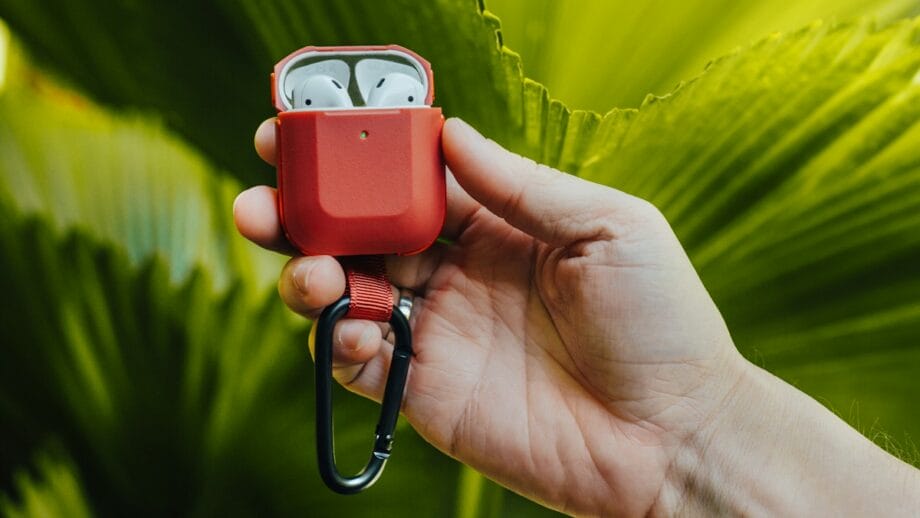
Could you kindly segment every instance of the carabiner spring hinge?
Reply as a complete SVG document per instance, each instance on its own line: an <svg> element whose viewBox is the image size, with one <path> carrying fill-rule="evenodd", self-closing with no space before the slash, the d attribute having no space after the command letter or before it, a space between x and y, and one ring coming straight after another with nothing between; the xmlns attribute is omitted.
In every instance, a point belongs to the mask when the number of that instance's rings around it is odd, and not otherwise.
<svg viewBox="0 0 920 518"><path fill-rule="evenodd" d="M393 434L381 434L378 432L375 437L373 453L376 457L385 460L389 458L392 448L393 438Z"/></svg>

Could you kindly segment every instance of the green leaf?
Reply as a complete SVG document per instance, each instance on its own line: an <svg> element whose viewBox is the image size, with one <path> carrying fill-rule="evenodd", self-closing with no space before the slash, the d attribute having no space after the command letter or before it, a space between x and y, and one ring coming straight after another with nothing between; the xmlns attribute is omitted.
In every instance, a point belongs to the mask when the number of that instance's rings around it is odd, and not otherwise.
<svg viewBox="0 0 920 518"><path fill-rule="evenodd" d="M96 97L115 105L160 109L168 125L179 130L208 153L212 160L249 181L263 181L266 166L257 164L249 144L253 127L270 113L266 77L276 59L307 43L343 44L342 37L359 44L370 39L403 43L435 62L439 100L447 112L460 112L476 125L493 128L497 139L518 149L539 148L544 124L542 115L524 110L527 105L540 107L547 94L538 84L524 85L519 62L513 54L498 47L498 19L482 14L473 2L446 2L440 5L366 2L352 7L366 12L377 21L371 26L340 24L342 12L340 4L313 5L301 24L287 14L289 6L280 2L238 5L228 2L200 9L167 5L152 6L119 4L87 17L90 10L72 3L51 2L43 7L57 13L51 17L33 4L12 1L0 6L1 12L38 55ZM350 36L322 31L330 27L351 32ZM406 31L408 12L414 16L407 25L426 29ZM220 36L216 39L199 29L206 26ZM560 103L553 104L553 114L563 114ZM159 38L155 35L165 33L182 37ZM482 85L473 91L468 85Z"/></svg>
<svg viewBox="0 0 920 518"><path fill-rule="evenodd" d="M470 467L464 466L461 470L457 514L457 518L494 517L501 517L503 492L500 486L490 482Z"/></svg>
<svg viewBox="0 0 920 518"><path fill-rule="evenodd" d="M0 91L2 91L6 83L6 77L8 66L7 61L9 53L9 32L4 23L0 19Z"/></svg>
<svg viewBox="0 0 920 518"><path fill-rule="evenodd" d="M498 20L481 14L474 0L448 0L436 3L427 2L362 0L344 5L333 0L298 4L280 0L254 2L225 0L193 4L171 1L154 3L116 2L101 8L93 0L65 1L1 0L0 14L37 57L101 101L117 106L134 107L161 112L166 123L204 150L211 160L250 184L270 181L269 168L257 160L251 146L252 133L259 122L272 115L268 77L276 60L305 45L387 43L400 43L420 53L435 65L437 99L448 114L460 114L476 125L494 130L503 142L515 143L524 124L519 60L497 48Z"/></svg>
<svg viewBox="0 0 920 518"><path fill-rule="evenodd" d="M443 0L437 3L363 0L349 3L347 7L332 0L312 2L299 8L287 0L247 1L222 0L191 6L177 2L152 4L120 3L99 9L93 0L64 1L0 0L0 14L38 58L99 100L112 105L158 111L167 124L201 148L212 161L247 183L269 183L271 169L258 161L251 147L252 133L259 122L272 115L268 77L276 61L303 45L342 45L378 42L399 43L415 50L432 62L435 72L437 102L448 116L461 116L499 142L536 159L565 167L576 168L599 117L591 112L570 113L559 101L550 102L544 86L524 78L519 57L502 45L499 20L473 0Z"/></svg>
<svg viewBox="0 0 920 518"><path fill-rule="evenodd" d="M136 116L114 119L77 96L62 90L33 72L31 83L12 83L0 97L0 167L0 199L21 213L43 215L58 229L81 228L125 251L135 264L158 254L169 264L171 282L184 280L196 266L207 265L218 290L226 289L233 278L242 278L259 291L274 281L281 258L263 253L235 233L230 216L232 201L240 189L237 183L215 172L206 162L157 124Z"/></svg>
<svg viewBox="0 0 920 518"><path fill-rule="evenodd" d="M26 85L16 82L0 95L0 291L0 325L5 329L0 370L0 481L11 502L25 502L27 512L53 503L58 492L16 483L15 474L53 443L68 454L90 507L104 515L234 514L327 515L373 511L381 516L401 516L407 500L427 515L441 514L452 507L459 466L426 444L407 427L400 427L397 452L375 492L344 501L323 487L317 473L312 425L312 367L306 351L306 322L291 315L262 277L277 277L279 259L233 244L229 202L240 187L208 168L202 160L157 125L137 116L113 117L33 74ZM338 451L343 468L357 470L371 448L377 405L340 391L337 395ZM438 477L419 476L428 469Z"/></svg>
<svg viewBox="0 0 920 518"><path fill-rule="evenodd" d="M655 0L640 2L619 2L607 0L583 0L576 2L548 0L487 0L487 8L501 18L504 44L520 53L528 76L544 84L554 96L565 101L569 107L605 112L612 107L637 107L648 93L665 94L681 81L696 76L713 57L723 55L742 45L747 45L774 31L791 31L818 19L830 20L872 16L886 23L920 10L916 0L805 0L792 3L779 0L757 0L742 2L723 0Z"/></svg>
<svg viewBox="0 0 920 518"><path fill-rule="evenodd" d="M92 515L76 470L71 461L59 455L42 454L38 457L35 474L24 471L15 474L17 492L20 496L20 501L16 502L0 494L0 514L9 518L45 517L66 516L77 518L88 518Z"/></svg>
<svg viewBox="0 0 920 518"><path fill-rule="evenodd" d="M397 453L375 492L345 501L323 488L316 471L312 425L312 369L304 346L305 328L291 319L274 294L254 304L239 288L215 297L207 274L197 269L181 286L170 285L167 268L158 259L133 268L128 257L82 233L62 236L41 220L21 219L2 208L0 230L0 289L11 295L0 302L0 326L20 331L5 338L0 373L0 443L0 462L6 469L24 465L50 441L61 445L74 460L93 508L105 515L171 515L180 513L231 514L326 515L367 512L369 504L381 516L401 516L407 500L424 514L435 515L448 509L454 493L457 465L423 442L410 429L400 428ZM353 470L364 461L372 442L375 404L339 393L336 419L341 428L337 440L342 465ZM440 474L436 477L419 476L424 469Z"/></svg>
<svg viewBox="0 0 920 518"><path fill-rule="evenodd" d="M98 99L111 104L161 112L167 124L201 147L210 159L247 183L267 183L271 170L255 158L250 146L252 131L261 120L272 115L267 77L275 61L303 45L398 43L414 49L433 63L438 102L448 115L462 117L500 143L533 158L569 169L577 168L585 140L581 133L591 133L598 119L593 113L571 112L561 103L550 103L544 86L524 78L520 59L506 44L498 18L474 0L444 0L429 2L359 0L344 5L334 1L290 2L286 0L215 0L191 6L181 2L117 3L100 8L94 0L0 0L0 13L37 56ZM912 0L833 1L811 0L790 6L770 0L751 3L663 1L639 6L598 1L590 4L541 1L499 0L495 7L520 21L511 25L512 43L524 50L530 76L548 81L554 94L572 106L605 111L614 106L634 106L648 92L666 92L679 80L695 76L708 59L769 32L797 27L817 17L874 13L887 20L917 8ZM597 34L613 35L598 46Z"/></svg>
<svg viewBox="0 0 920 518"><path fill-rule="evenodd" d="M905 434L920 435L914 376L920 366L916 297L920 246L918 238L917 21L905 21L878 31L872 24L817 24L788 35L777 34L713 62L704 73L663 98L648 97L637 110L615 110L604 115L567 109L539 84L524 78L519 58L503 46L497 18L474 3L444 0L436 4L400 2L310 3L228 1L190 6L125 3L94 10L91 0L73 2L1 0L0 14L47 63L96 97L114 105L153 110L235 176L250 181L265 181L249 147L253 127L270 112L266 76L275 60L303 44L402 43L433 61L439 99L449 115L461 115L500 142L536 159L651 199L669 216L745 353L796 383L857 424L891 431L896 442ZM59 327L29 330L48 341L64 333L75 357L116 335L80 329L87 322L104 321L104 311L73 313L63 302ZM117 418L117 401L96 387L119 383L85 360L61 380L76 379L94 411ZM233 404L215 398L220 431L238 428ZM588 84L603 83L610 67L580 67L574 77ZM236 331L247 310L213 320ZM277 496L267 482L240 494ZM168 308L169 294L152 291L142 295ZM218 445L233 443L234 433L221 431L212 436ZM648 75L663 83L678 67L665 68ZM41 322L37 304L18 321ZM139 315L133 327L163 333ZM294 451L294 445L272 436L280 451ZM265 480L297 480L265 470ZM238 357L225 360L229 366L249 365ZM195 386L208 386L198 374L189 376ZM746 37L759 24L740 25ZM257 404L240 395L247 412ZM696 48L721 44L716 37ZM242 354L238 346L219 356ZM220 463L220 474L234 468Z"/></svg>
<svg viewBox="0 0 920 518"><path fill-rule="evenodd" d="M857 424L864 419L901 439L920 436L920 421L912 410L919 392L911 374L920 370L920 306L917 302L920 270L920 22L910 19L878 31L871 23L838 25L819 23L789 35L778 35L716 61L699 77L665 98L648 98L637 112L608 114L599 125L598 134L617 136L596 139L591 158L579 172L583 177L615 186L655 202L669 218L719 306L742 350L770 369L796 383ZM857 402L860 416L848 411Z"/></svg>

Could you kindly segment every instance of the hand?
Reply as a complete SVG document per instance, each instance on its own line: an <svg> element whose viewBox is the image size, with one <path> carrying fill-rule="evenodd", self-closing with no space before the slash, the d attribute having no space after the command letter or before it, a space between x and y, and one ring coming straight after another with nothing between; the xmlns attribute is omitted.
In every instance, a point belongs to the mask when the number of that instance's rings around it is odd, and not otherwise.
<svg viewBox="0 0 920 518"><path fill-rule="evenodd" d="M386 258L392 282L417 292L411 319L415 346L402 412L419 433L436 447L517 492L567 513L602 515L766 513L776 515L880 511L878 496L884 496L887 512L905 511L918 495L902 490L917 482L917 472L877 448L814 401L741 358L717 310L664 217L651 205L641 199L552 170L507 151L455 118L444 125L442 144L448 167L448 210L442 234L451 244L439 243L418 256ZM334 376L348 389L380 401L392 351L381 323L342 320L334 333ZM345 292L345 274L333 257L293 257L283 270L278 289L291 309L313 318ZM275 190L258 186L241 194L233 208L240 233L266 248L293 254L280 229ZM271 164L275 159L274 130L267 120L256 133L257 152Z"/></svg>
<svg viewBox="0 0 920 518"><path fill-rule="evenodd" d="M676 448L716 409L738 377L740 358L716 309L664 218L652 205L638 198L549 169L502 149L459 120L450 119L443 129L443 150L449 167L448 212L442 235L453 244L438 243L418 256L387 258L392 282L416 291L412 320L415 349L402 412L419 433L436 447L516 491L566 512L599 513L611 508L634 515L652 508ZM344 320L336 331L336 379L350 390L380 401L393 346L383 340L379 324ZM315 318L322 308L341 297L345 288L344 273L332 257L294 257L283 270L280 283L281 296L293 310ZM275 191L265 186L243 192L234 207L239 231L257 243L275 250L290 251L278 223ZM263 124L256 137L259 154L272 164L275 156L273 127Z"/></svg>

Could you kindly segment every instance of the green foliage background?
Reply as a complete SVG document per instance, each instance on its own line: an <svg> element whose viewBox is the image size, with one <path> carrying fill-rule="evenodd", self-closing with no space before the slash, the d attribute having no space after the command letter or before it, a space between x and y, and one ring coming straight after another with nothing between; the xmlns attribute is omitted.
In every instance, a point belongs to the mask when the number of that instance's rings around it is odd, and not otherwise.
<svg viewBox="0 0 920 518"><path fill-rule="evenodd" d="M920 436L920 383L920 25L916 1L877 1L735 2L658 0L644 3L499 0L488 3L503 19L473 0L336 2L215 0L200 3L72 0L0 0L0 15L14 34L0 102L0 399L0 510L9 515L158 515L347 514L456 516L545 514L549 512L504 491L436 451L403 426L386 476L369 492L345 499L322 488L313 461L311 369L304 345L308 324L285 312L272 289L283 258L256 250L236 235L229 220L232 199L244 185L272 182L271 170L254 158L251 131L271 113L267 76L275 60L306 44L399 43L419 52L434 64L437 100L448 115L461 116L503 145L569 172L649 198L669 217L747 356L804 389L892 451L915 461L911 439ZM337 446L345 466L359 467L366 454L376 410L372 404L339 394Z"/></svg>

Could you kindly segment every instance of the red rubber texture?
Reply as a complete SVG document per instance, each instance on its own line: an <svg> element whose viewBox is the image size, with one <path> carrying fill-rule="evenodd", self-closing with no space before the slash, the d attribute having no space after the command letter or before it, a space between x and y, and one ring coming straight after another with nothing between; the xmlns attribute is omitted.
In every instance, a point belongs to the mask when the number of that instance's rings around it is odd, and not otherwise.
<svg viewBox="0 0 920 518"><path fill-rule="evenodd" d="M331 255L336 256L417 253L429 247L436 239L442 227L446 205L445 173L440 143L443 118L440 108L419 107L372 110L306 111L280 112L276 124L278 151L278 183L281 221L289 242L305 255Z"/></svg>
<svg viewBox="0 0 920 518"><path fill-rule="evenodd" d="M352 318L385 322L389 321L394 304L391 286L386 274L383 256L356 256L341 259L346 272L347 284L347 293L350 298L349 310L346 314L346 318Z"/></svg>

